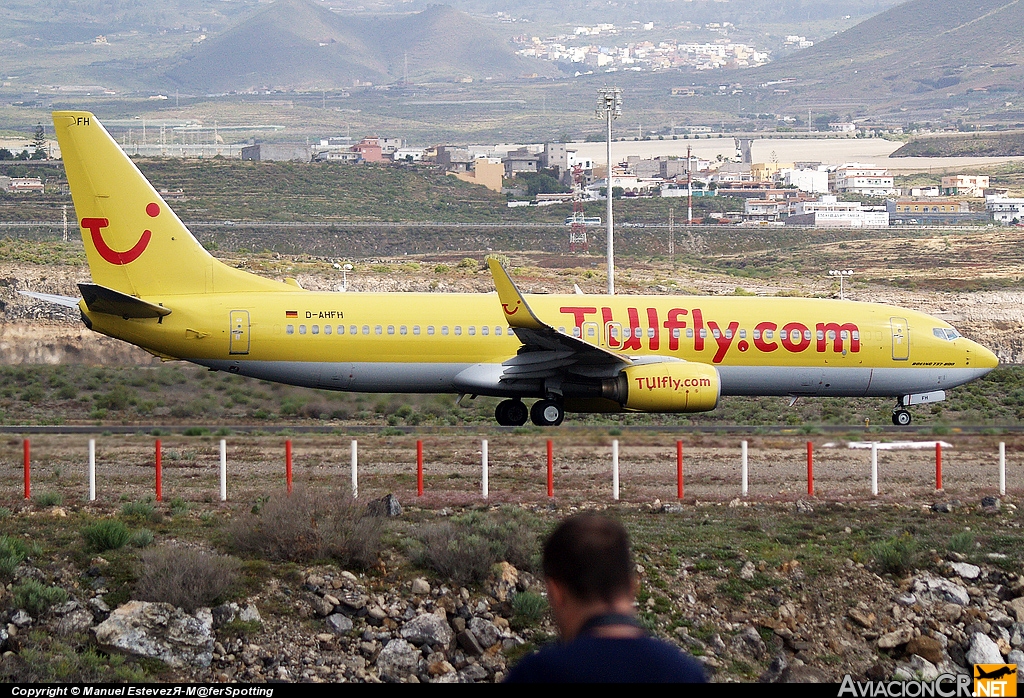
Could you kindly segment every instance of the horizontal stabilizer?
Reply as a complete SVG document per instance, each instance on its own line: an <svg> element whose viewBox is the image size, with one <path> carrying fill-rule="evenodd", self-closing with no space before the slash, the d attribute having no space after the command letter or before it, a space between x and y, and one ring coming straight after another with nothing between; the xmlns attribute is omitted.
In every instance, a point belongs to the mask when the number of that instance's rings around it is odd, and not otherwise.
<svg viewBox="0 0 1024 698"><path fill-rule="evenodd" d="M80 283L79 286L86 304L90 311L109 314L126 318L155 318L169 315L172 310L99 285L93 284Z"/></svg>
<svg viewBox="0 0 1024 698"><path fill-rule="evenodd" d="M80 298L50 294L40 293L22 290L17 292L25 296L30 297L50 303L72 308L77 308L80 301Z"/></svg>

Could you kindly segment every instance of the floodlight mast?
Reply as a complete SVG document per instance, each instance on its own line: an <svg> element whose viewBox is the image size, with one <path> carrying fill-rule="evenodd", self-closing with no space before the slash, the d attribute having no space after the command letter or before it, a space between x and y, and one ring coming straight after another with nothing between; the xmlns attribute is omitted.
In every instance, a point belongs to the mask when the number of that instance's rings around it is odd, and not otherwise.
<svg viewBox="0 0 1024 698"><path fill-rule="evenodd" d="M606 184L606 195L607 207L606 211L607 225L607 295L614 295L614 250L612 204L612 157L611 153L612 131L612 120L620 116L622 112L622 106L621 89L617 87L603 87L598 90L599 98L596 112L597 116L606 119L607 171Z"/></svg>

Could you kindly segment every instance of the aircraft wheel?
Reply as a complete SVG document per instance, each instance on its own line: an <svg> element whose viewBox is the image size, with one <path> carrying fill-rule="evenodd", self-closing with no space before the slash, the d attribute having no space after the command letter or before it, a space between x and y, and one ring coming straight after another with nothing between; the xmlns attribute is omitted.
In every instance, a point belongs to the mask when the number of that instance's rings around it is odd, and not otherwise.
<svg viewBox="0 0 1024 698"><path fill-rule="evenodd" d="M525 424L529 416L529 412L523 402L517 399L508 399L499 403L495 411L495 417L500 426L521 426Z"/></svg>
<svg viewBox="0 0 1024 698"><path fill-rule="evenodd" d="M911 425L912 417L909 411L903 410L898 410L893 412L892 419L894 425L899 426L906 426Z"/></svg>
<svg viewBox="0 0 1024 698"><path fill-rule="evenodd" d="M530 416L534 424L538 426L557 426L561 424L564 418L564 409L561 404L553 400L540 400L532 405L530 412Z"/></svg>

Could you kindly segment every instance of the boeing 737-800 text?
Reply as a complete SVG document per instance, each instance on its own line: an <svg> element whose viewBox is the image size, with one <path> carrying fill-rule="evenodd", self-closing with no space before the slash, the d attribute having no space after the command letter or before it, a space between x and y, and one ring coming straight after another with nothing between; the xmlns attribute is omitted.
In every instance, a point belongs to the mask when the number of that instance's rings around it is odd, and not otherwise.
<svg viewBox="0 0 1024 698"><path fill-rule="evenodd" d="M949 323L912 310L860 302L792 298L566 295L522 295L499 260L488 258L497 294L373 293L318 293L228 267L207 253L91 113L64 111L52 115L93 280L80 285L82 299L36 295L78 307L89 329L135 344L165 359L182 359L214 369L262 379L331 390L451 393L502 397L495 414L501 425L560 424L566 411L702 412L715 408L721 395L841 396L890 396L896 398L893 423L910 424L909 406L944 399L946 389L982 377L999 363L991 351L961 336ZM530 410L522 399L536 398Z"/></svg>

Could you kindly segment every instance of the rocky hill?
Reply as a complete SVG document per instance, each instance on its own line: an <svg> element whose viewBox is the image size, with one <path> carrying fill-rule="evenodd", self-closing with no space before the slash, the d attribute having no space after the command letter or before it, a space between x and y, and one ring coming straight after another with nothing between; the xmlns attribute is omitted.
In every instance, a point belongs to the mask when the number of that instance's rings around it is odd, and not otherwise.
<svg viewBox="0 0 1024 698"><path fill-rule="evenodd" d="M554 70L551 63L521 59L503 39L468 15L443 5L434 5L420 13L382 16L340 15L308 0L278 0L261 12L217 36L199 44L165 74L182 89L209 93L261 89L330 89L351 87L355 82L390 83L404 79L416 80L474 78L506 79L533 73L547 74Z"/></svg>

